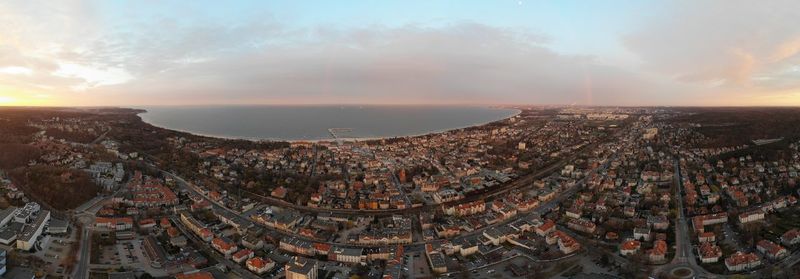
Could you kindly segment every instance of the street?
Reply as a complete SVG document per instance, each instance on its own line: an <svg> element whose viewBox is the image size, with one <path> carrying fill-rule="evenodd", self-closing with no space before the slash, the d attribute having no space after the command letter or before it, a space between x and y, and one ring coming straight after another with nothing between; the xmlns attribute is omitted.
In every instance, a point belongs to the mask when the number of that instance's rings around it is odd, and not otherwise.
<svg viewBox="0 0 800 279"><path fill-rule="evenodd" d="M82 230L80 246L80 255L77 260L77 264L73 278L82 279L89 278L88 270L88 266L90 261L90 245L91 241L90 236L91 231L87 226L83 225Z"/></svg>

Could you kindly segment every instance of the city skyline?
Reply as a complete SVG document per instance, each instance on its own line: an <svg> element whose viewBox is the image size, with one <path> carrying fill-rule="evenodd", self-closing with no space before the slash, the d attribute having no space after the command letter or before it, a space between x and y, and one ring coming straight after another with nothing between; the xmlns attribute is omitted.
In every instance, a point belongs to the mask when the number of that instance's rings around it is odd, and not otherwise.
<svg viewBox="0 0 800 279"><path fill-rule="evenodd" d="M187 2L11 1L0 4L0 101L2 105L87 106L199 105L222 104L525 104L716 106L800 106L800 31L794 25L800 14L800 5L791 1L749 2L745 1L669 2L642 3L630 1L579 2L497 1L412 1L371 3L354 1L288 3L273 1L225 3Z"/></svg>

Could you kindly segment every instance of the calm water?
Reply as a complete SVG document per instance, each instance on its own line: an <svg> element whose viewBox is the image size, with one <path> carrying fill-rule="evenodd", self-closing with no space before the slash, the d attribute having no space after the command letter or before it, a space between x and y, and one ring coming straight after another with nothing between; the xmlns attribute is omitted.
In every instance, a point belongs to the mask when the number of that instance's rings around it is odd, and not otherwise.
<svg viewBox="0 0 800 279"><path fill-rule="evenodd" d="M481 107L426 106L241 106L214 106L212 107L146 107L147 113L140 114L144 121L160 127L211 136L248 139L296 140L320 140L331 139L328 128L350 128L350 132L344 131L340 132L340 137L353 138L372 138L416 135L460 128L496 121L516 114L518 110Z"/></svg>

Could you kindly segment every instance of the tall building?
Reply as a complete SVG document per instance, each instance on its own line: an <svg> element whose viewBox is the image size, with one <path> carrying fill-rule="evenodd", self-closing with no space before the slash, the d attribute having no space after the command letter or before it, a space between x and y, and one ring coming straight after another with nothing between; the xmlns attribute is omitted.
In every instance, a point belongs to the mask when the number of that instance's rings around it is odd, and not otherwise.
<svg viewBox="0 0 800 279"><path fill-rule="evenodd" d="M285 274L287 279L316 279L318 275L317 271L318 265L316 260L299 257L295 256L293 260L287 263L285 267Z"/></svg>

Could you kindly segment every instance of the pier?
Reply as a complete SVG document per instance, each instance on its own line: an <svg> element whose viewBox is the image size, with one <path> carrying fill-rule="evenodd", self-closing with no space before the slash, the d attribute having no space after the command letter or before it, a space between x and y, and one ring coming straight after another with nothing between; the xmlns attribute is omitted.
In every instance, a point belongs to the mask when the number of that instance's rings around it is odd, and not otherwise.
<svg viewBox="0 0 800 279"><path fill-rule="evenodd" d="M328 131L332 138L337 141L337 142L340 146L342 143L341 133L350 133L354 130L351 128L329 128Z"/></svg>

